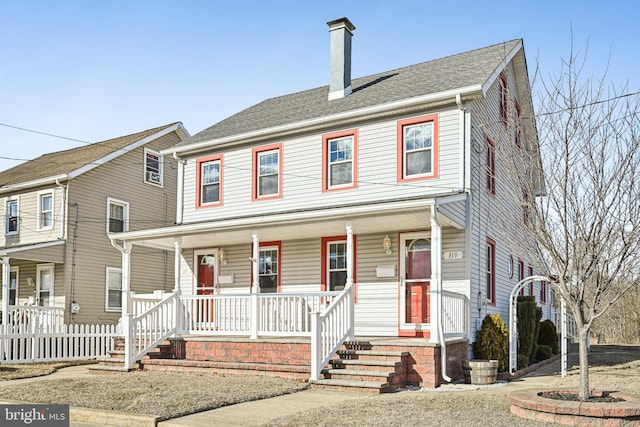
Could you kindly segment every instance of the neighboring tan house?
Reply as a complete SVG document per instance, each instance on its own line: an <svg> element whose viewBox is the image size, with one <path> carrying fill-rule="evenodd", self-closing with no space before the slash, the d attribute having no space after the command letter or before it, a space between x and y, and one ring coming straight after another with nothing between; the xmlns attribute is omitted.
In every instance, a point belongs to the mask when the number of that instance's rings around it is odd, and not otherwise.
<svg viewBox="0 0 640 427"><path fill-rule="evenodd" d="M56 315L56 322L75 323L117 323L121 315L121 255L112 245L109 237L111 233L172 225L175 219L177 169L175 160L160 152L190 137L181 123L174 123L137 133L60 152L49 153L0 173L0 209L3 219L0 235L0 258L2 263L3 311L7 317L12 311L6 307L41 307ZM167 251L150 248L138 252L134 258L137 266L131 282L139 285L139 290L172 289L173 283L165 280L173 274L172 262L167 263Z"/></svg>
<svg viewBox="0 0 640 427"><path fill-rule="evenodd" d="M431 61L351 80L351 38L355 28L347 18L330 22L331 46L330 85L267 100L225 119L161 153L179 160L177 225L112 235L123 251L123 265L130 265L133 276L140 264L130 258L143 249L175 247L176 263L175 288L185 320L165 335L177 335L186 349L186 357L213 363L232 362L232 352L220 353L221 336L271 337L276 336L312 336L312 360L315 356L312 312L333 309L333 295L353 291L352 309L334 315L334 326L319 326L318 342L327 343L323 334L346 327L328 353L353 336L391 340L409 351L417 368L405 382L432 385L449 375L459 375L460 360L468 356L479 322L486 314L500 313L507 322L509 311L509 294L519 279L512 261L519 259L488 214L503 201L493 179L499 171L487 148L493 144L516 144L512 123L520 113L532 116L532 102L522 40L515 40ZM422 346L434 349L430 368L420 366L418 350ZM259 362L251 354L269 352L257 346L237 363ZM523 221L522 208L514 205L510 222ZM140 353L127 355L128 367L147 350L139 347ZM203 334L218 338L211 348L203 344ZM294 358L281 348L273 353L287 360ZM522 260L522 274L526 274L532 260ZM124 293L136 286L123 278ZM310 303L311 295L320 295L320 306ZM128 321L139 322L135 308ZM319 355L321 368L327 355ZM312 365L311 378L319 377ZM539 294L541 283L532 292Z"/></svg>

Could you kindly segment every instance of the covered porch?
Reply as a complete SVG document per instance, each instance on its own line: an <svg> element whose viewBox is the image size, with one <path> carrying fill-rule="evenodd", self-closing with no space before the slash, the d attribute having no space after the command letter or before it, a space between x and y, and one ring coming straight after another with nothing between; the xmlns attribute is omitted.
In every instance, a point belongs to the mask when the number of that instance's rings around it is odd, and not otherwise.
<svg viewBox="0 0 640 427"><path fill-rule="evenodd" d="M432 345L439 346L452 339L466 339L469 320L468 296L463 292L442 288L442 227L465 229L461 223L443 212L442 206L464 203L464 196L452 196L439 199L418 199L320 210L292 212L269 216L236 218L114 235L112 244L122 252L122 323L126 341L125 366L129 368L160 343L172 336L242 337L252 340L280 337L296 337L308 339L310 344L310 377L317 381L323 369L344 343L354 340L359 316L357 307L365 305L365 290L379 292L378 303L383 304L392 296L393 322L380 334L399 338L404 332ZM344 261L343 286L335 287L329 284L332 272L322 273L320 283L296 285L291 273L274 292L263 292L261 242L318 240L325 244L325 236L341 236L344 252L339 254L338 262ZM175 254L175 289L170 293L142 296L134 294L129 278L131 253L137 245L172 249ZM429 268L419 268L420 275L414 278L405 274L411 262L406 249L420 239L420 258L428 257ZM240 258L236 246L247 245L243 265L250 265L249 281L244 282L241 270L227 257ZM372 263L376 264L382 259L385 265L374 265L375 275L369 281L354 277L356 269ZM373 261L368 262L364 240L379 241L383 259L370 256ZM315 274L307 264L291 264L286 270L308 271L311 276ZM203 286L199 276L214 271L211 286ZM355 243L357 234L361 253L356 258ZM442 360L446 360L446 346L443 346Z"/></svg>

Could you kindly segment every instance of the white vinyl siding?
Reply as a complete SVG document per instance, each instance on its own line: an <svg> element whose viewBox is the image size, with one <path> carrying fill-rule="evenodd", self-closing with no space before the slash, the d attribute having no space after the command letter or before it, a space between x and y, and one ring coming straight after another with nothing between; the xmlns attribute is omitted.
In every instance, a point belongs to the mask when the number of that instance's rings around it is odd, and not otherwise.
<svg viewBox="0 0 640 427"><path fill-rule="evenodd" d="M315 133L293 136L282 141L283 151L287 153L287 160L283 167L282 187L286 189L286 197L261 201L259 213L264 214L291 210L320 208L346 204L373 203L401 198L435 195L440 195L444 192L458 189L460 182L460 115L457 109L424 112L427 114L438 114L439 137L438 142L438 177L423 181L397 182L397 121L407 118L402 116L380 121L368 122L357 127L358 135L358 187L349 193L348 203L341 191L323 191L322 173L322 133ZM217 206L215 210L199 209L196 197L198 192L197 171L198 157L187 158L184 177L184 222L208 221L220 217L244 216L253 209L251 197L246 196L252 194L252 178L247 166L252 164L252 146L243 146L223 151L219 149L215 152L224 155L224 205Z"/></svg>

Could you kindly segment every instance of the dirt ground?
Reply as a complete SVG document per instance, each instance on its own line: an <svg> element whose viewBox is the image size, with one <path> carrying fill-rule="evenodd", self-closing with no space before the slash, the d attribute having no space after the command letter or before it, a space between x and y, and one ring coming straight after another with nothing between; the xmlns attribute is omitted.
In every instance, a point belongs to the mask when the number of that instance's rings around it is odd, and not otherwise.
<svg viewBox="0 0 640 427"><path fill-rule="evenodd" d="M74 406L110 409L124 412L154 414L169 418L183 414L297 391L306 387L306 383L264 376L230 375L144 371L75 379L55 380L43 377L27 383L0 380L0 398L29 402L64 403ZM332 426L341 425L396 426L432 425L445 426L539 426L547 424L525 420L510 414L507 397L513 387L501 384L477 389L446 387L429 390L412 390L354 399L272 421L269 426ZM595 389L640 395L640 346L608 345L594 345L590 354L590 386ZM6 375L23 375L51 370L51 364L0 367L0 379L9 379ZM549 387L577 387L579 374L577 366L572 366L565 378L555 375L545 380Z"/></svg>

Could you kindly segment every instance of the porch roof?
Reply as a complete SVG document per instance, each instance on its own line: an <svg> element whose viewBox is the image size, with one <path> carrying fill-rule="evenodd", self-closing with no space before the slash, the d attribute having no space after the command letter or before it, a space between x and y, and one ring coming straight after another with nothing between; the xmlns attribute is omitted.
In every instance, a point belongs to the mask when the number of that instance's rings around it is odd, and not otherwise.
<svg viewBox="0 0 640 427"><path fill-rule="evenodd" d="M167 227L114 234L110 235L112 240L126 241L132 244L173 250L177 239L183 248L193 248L244 243L251 241L251 234L256 231L262 241L290 240L325 236L344 235L346 222L350 222L355 234L381 233L399 230L422 230L430 228L430 207L463 201L467 195L461 194L439 197L408 199L385 202L360 204L319 209L305 210L272 214L218 219L202 222L178 225ZM440 212L441 225L463 229L464 225Z"/></svg>
<svg viewBox="0 0 640 427"><path fill-rule="evenodd" d="M33 244L23 245L11 247L6 247L0 248L0 257L6 257L39 262L64 263L65 259L65 240L55 240L55 241Z"/></svg>

